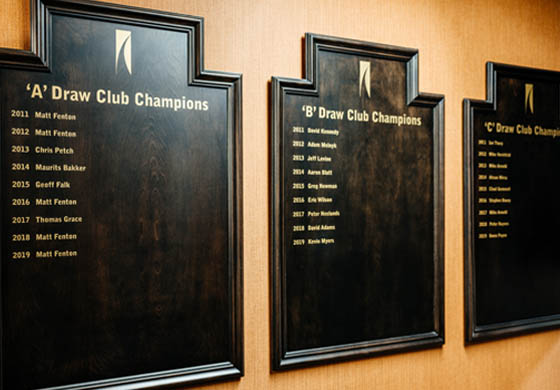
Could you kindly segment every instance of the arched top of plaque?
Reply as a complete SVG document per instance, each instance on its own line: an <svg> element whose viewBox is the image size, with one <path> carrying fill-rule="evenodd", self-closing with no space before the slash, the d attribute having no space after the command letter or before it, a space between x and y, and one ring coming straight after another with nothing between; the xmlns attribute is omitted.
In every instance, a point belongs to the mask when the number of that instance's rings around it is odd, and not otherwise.
<svg viewBox="0 0 560 390"><path fill-rule="evenodd" d="M271 85L272 212L271 247L272 269L272 367L278 370L442 345L444 341L443 312L443 96L418 92L418 51L412 49L320 35L305 34L305 80L273 77Z"/></svg>
<svg viewBox="0 0 560 390"><path fill-rule="evenodd" d="M303 94L311 94L318 95L318 55L319 51L335 52L358 56L371 57L406 63L406 100L408 104L425 104L429 106L435 106L443 102L443 96L438 94L420 93L418 87L418 50L414 49L356 40L322 35L305 33L305 61L304 65L305 73L305 79L297 79L277 77L273 77L274 83L278 83L285 92L299 92ZM437 112L443 119L443 108Z"/></svg>
<svg viewBox="0 0 560 390"><path fill-rule="evenodd" d="M204 70L202 18L85 0L31 0L31 50L0 49L0 122L2 133L2 244L1 389L92 389L117 387L121 389L175 388L206 382L238 378L243 375L242 260L241 74ZM12 200L17 198L23 207L15 207Z"/></svg>
<svg viewBox="0 0 560 390"><path fill-rule="evenodd" d="M238 73L209 71L204 69L204 49L203 18L194 16L114 4L87 0L30 0L31 20L31 50L22 50L6 48L0 48L0 65L4 67L13 67L49 71L51 62L51 19L53 15L67 15L95 20L139 26L188 33L188 50L189 55L188 72L190 82L200 80L222 82L238 82L242 76Z"/></svg>
<svg viewBox="0 0 560 390"><path fill-rule="evenodd" d="M541 82L558 83L560 79L560 72L551 70L526 67L495 62L486 62L486 100L464 98L463 102L464 109L472 113L471 111L480 108L497 110L499 101L498 96L498 81L500 77L506 77L514 79L533 79ZM464 122L465 128L470 129L469 122ZM472 119L470 116L465 116L465 121Z"/></svg>

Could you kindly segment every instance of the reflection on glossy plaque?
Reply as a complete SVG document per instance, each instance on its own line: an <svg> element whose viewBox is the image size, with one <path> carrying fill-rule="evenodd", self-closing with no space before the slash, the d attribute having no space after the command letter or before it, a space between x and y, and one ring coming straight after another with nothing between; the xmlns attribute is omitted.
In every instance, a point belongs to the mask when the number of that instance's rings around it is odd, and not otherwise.
<svg viewBox="0 0 560 390"><path fill-rule="evenodd" d="M474 342L560 326L560 268L557 231L560 220L560 204L558 200L560 185L558 170L560 163L560 73L500 64L489 63L487 67L487 101L465 99L464 103L465 257L466 342Z"/></svg>
<svg viewBox="0 0 560 390"><path fill-rule="evenodd" d="M197 18L83 1L39 0L32 2L32 52L0 50L0 86L2 161L2 389L90 389L117 386L124 389L176 387L201 381L239 377L242 373L240 182L240 75L202 71L202 20Z"/></svg>
<svg viewBox="0 0 560 390"><path fill-rule="evenodd" d="M278 370L325 361L333 361L439 345L443 344L443 96L417 93L417 51L408 49L315 35L306 35L306 80L278 78L272 79L272 109L273 227L272 231L273 321L273 368Z"/></svg>

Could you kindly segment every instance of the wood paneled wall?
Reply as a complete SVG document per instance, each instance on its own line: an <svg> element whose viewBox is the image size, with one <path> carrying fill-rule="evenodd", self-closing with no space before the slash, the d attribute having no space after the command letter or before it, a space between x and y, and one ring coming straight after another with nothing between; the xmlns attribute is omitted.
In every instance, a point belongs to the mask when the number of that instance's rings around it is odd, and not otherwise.
<svg viewBox="0 0 560 390"><path fill-rule="evenodd" d="M560 331L551 331L472 346L464 347L463 302L462 154L462 101L464 97L485 98L485 62L489 60L526 66L560 70L560 3L556 0L475 0L469 1L433 0L112 0L118 3L201 16L205 18L205 68L243 73L244 200L245 358L245 377L236 382L206 386L217 390L282 390L403 389L432 390L436 389L553 390L560 388ZM268 148L268 83L272 75L291 77L302 77L302 38L305 31L415 48L419 48L420 91L445 94L445 302L446 342L443 348L277 373L270 373L269 321ZM29 47L29 0L0 0L0 47Z"/></svg>

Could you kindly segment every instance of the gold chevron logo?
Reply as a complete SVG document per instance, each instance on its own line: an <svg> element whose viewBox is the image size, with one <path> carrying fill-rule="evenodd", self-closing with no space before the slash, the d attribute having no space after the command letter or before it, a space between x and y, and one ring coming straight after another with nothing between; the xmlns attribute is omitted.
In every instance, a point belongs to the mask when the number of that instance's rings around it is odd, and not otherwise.
<svg viewBox="0 0 560 390"><path fill-rule="evenodd" d="M533 99L534 95L534 88L533 84L530 84L526 83L525 86L525 114L529 113L534 114L534 101Z"/></svg>
<svg viewBox="0 0 560 390"><path fill-rule="evenodd" d="M122 57L122 59L129 74L132 74L131 49L131 31L117 29L116 31L115 64L115 72L117 74L119 61Z"/></svg>
<svg viewBox="0 0 560 390"><path fill-rule="evenodd" d="M371 81L371 65L369 61L360 61L359 65L360 65L359 91L359 96L361 96L363 87L364 85L368 97L372 97L370 95Z"/></svg>

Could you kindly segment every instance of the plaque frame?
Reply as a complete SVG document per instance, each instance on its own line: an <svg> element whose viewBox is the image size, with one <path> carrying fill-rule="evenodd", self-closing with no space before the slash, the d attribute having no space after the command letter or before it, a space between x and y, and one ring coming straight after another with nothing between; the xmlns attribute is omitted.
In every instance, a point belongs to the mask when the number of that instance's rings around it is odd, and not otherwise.
<svg viewBox="0 0 560 390"><path fill-rule="evenodd" d="M474 174L472 166L475 157L474 152L474 110L497 112L497 86L498 74L548 81L560 82L560 72L535 68L525 67L488 61L486 65L486 100L464 98L463 103L463 171L464 189L463 193L464 207L464 282L465 344L472 344L553 329L560 328L560 314L484 325L477 325L476 306L477 299L475 292L476 279L475 274L475 259L474 230L475 226L474 209Z"/></svg>
<svg viewBox="0 0 560 390"><path fill-rule="evenodd" d="M48 388L71 390L117 388L125 390L140 389L168 389L205 383L238 379L244 375L243 298L243 270L242 153L242 75L238 73L206 70L204 66L204 18L162 11L88 0L30 0L30 50L0 48L0 68L45 72L49 72L51 61L51 15L61 15L182 32L187 34L188 59L187 64L188 86L227 89L227 194L228 286L223 287L228 289L228 333L231 339L229 350L229 360L226 361L145 373L53 387ZM0 389L4 389L4 361L9 358L0 347ZM0 333L4 323L3 309L0 305ZM0 267L0 287L2 302L4 296L2 284L2 267ZM5 189L2 187L2 211L5 203ZM5 227L2 222L1 230L4 236Z"/></svg>
<svg viewBox="0 0 560 390"><path fill-rule="evenodd" d="M270 237L271 323L271 367L273 371L279 371L408 351L438 347L445 343L444 330L444 95L418 92L418 50L389 45L309 33L305 33L304 41L304 79L272 77L270 91L270 151L271 178L270 216L271 224ZM434 330L425 333L370 340L347 344L323 346L316 348L288 351L287 342L286 263L283 246L283 157L282 137L283 133L283 115L284 95L289 92L307 96L318 97L318 63L317 59L319 50L326 50L338 53L348 53L406 62L406 104L433 108L433 168L434 182L433 189L434 205L433 209L434 223L433 230L434 298L433 302L434 322Z"/></svg>

